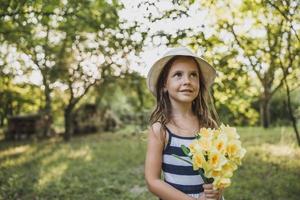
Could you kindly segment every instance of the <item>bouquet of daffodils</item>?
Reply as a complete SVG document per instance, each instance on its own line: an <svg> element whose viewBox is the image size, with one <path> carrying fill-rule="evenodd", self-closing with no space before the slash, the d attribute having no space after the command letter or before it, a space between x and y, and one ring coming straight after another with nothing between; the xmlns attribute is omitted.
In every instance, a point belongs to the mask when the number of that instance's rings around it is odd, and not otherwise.
<svg viewBox="0 0 300 200"><path fill-rule="evenodd" d="M212 183L215 190L216 189L222 189L228 187L231 183L230 177L231 178L234 172L241 163L241 161L247 151L241 146L241 141L239 140L239 136L234 127L226 126L223 124L217 129L205 128L201 128L194 141L187 147L183 145L181 147L183 151L187 156L191 158L191 162L186 160L184 160L192 164L194 170L199 170L202 177L205 183ZM175 157L183 159L177 156Z"/></svg>

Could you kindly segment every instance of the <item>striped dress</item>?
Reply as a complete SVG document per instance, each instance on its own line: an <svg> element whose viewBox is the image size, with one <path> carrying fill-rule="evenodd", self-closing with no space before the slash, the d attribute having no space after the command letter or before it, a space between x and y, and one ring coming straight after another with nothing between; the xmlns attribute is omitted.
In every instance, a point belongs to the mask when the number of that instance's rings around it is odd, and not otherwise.
<svg viewBox="0 0 300 200"><path fill-rule="evenodd" d="M163 152L163 158L162 169L165 182L169 184L175 188L192 197L198 198L203 190L202 184L204 183L201 177L198 172L199 171L194 171L192 165L177 158L171 154L174 154L183 158L190 161L189 157L185 156L180 146L183 145L188 146L196 137L185 137L176 135L166 128L167 132L169 135L169 139L167 144Z"/></svg>

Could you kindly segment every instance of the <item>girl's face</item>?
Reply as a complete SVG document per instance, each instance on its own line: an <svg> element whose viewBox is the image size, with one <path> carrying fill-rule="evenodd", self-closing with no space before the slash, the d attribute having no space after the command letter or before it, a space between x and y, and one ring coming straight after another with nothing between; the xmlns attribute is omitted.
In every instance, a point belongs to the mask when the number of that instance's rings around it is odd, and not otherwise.
<svg viewBox="0 0 300 200"><path fill-rule="evenodd" d="M185 57L178 57L173 63L167 76L167 79L164 87L164 91L167 91L171 102L174 101L184 103L191 103L198 95L200 86L199 85L199 69L196 63L196 61L191 58Z"/></svg>

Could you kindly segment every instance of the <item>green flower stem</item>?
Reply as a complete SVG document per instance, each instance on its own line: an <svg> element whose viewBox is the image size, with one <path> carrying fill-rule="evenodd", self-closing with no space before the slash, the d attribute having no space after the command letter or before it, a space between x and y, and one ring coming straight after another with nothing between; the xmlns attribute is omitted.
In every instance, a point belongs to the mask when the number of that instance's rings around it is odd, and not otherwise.
<svg viewBox="0 0 300 200"><path fill-rule="evenodd" d="M180 157L177 155L173 154L171 155L179 159L188 163L192 165L192 162L191 162Z"/></svg>

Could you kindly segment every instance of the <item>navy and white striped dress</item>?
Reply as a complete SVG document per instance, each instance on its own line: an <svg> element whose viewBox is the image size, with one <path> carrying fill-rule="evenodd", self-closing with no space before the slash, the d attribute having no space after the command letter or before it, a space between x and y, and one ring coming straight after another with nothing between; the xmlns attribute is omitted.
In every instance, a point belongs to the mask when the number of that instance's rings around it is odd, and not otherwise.
<svg viewBox="0 0 300 200"><path fill-rule="evenodd" d="M191 161L189 157L185 156L180 146L183 145L188 146L196 137L185 137L176 135L166 128L167 132L169 135L169 139L167 144L163 152L163 161L162 166L164 181L169 184L175 188L192 197L198 198L203 190L202 184L204 183L198 171L194 171L192 165L173 156L172 153L185 159Z"/></svg>

